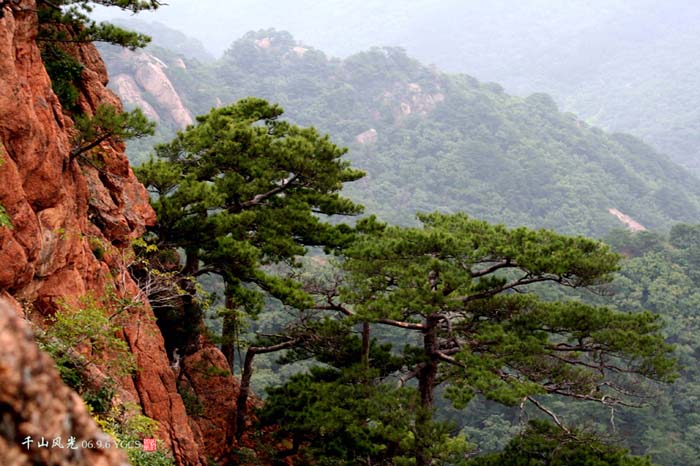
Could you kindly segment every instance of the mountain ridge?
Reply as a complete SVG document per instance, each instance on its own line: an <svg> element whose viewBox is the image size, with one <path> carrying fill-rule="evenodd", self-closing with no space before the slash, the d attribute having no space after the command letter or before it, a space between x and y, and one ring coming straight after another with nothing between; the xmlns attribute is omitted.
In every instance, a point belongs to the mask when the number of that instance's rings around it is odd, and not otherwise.
<svg viewBox="0 0 700 466"><path fill-rule="evenodd" d="M410 223L415 211L463 211L488 221L558 229L563 232L601 236L621 224L607 211L615 208L650 229L664 229L676 222L690 221L700 215L700 181L636 138L622 134L607 134L571 114L559 112L553 98L539 92L524 98L507 95L497 83L482 83L467 75L450 75L411 59L401 48L374 48L343 59L333 58L294 39L289 33L272 29L248 33L232 45L220 60L207 64L192 63L186 70L169 68L166 73L192 114L204 114L212 107L252 95L280 103L294 123L316 126L340 143L350 147L349 159L370 176L348 189L349 196L368 206L368 211L396 223ZM153 49L166 64L176 56L164 49Z"/></svg>

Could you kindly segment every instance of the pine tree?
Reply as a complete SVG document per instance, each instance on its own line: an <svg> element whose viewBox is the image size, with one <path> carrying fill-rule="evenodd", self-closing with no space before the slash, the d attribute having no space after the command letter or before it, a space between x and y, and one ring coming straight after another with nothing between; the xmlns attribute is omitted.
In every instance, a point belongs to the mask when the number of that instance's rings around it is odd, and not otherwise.
<svg viewBox="0 0 700 466"><path fill-rule="evenodd" d="M73 142L74 144L70 154L71 161L78 157L83 157L106 140L123 140L143 137L154 133L155 123L150 121L145 117L140 109L135 109L130 112L120 112L114 106L102 104L97 108L92 116L80 115L75 117L76 128L78 132Z"/></svg>
<svg viewBox="0 0 700 466"><path fill-rule="evenodd" d="M70 43L101 41L123 46L132 49L143 47L151 41L148 36L123 29L108 23L97 23L89 18L88 14L92 11L94 4L117 7L135 13L146 10L154 10L161 6L161 2L154 0L98 0L94 1L78 0L37 0L37 9L39 21L39 33L37 40L41 42Z"/></svg>
<svg viewBox="0 0 700 466"><path fill-rule="evenodd" d="M512 440L506 447L503 452L486 456L467 462L467 466L624 466L653 466L648 458L629 455L625 450L605 443L592 434L580 431L564 432L555 425L544 421L532 421L526 431Z"/></svg>
<svg viewBox="0 0 700 466"><path fill-rule="evenodd" d="M296 256L304 255L308 246L336 247L346 240L351 229L345 225L334 226L322 220L319 215L356 215L362 208L339 195L343 183L353 181L363 176L362 172L350 168L348 162L340 159L347 150L336 147L327 136L320 136L314 128L301 128L279 119L283 110L260 99L249 98L197 118L198 124L179 134L173 142L156 148L157 156L137 169L137 176L157 197L153 204L160 220L153 230L160 248L183 248L187 254L183 272L195 276L210 273L220 275L225 281L226 308L232 311L242 309L254 315L262 309L263 291L300 308L310 304L308 298L293 281L278 278L263 266L283 262L294 265ZM225 320L224 332L228 337L235 333L234 313L230 313ZM228 342L223 348L228 361L233 364L233 346Z"/></svg>
<svg viewBox="0 0 700 466"><path fill-rule="evenodd" d="M554 395L601 403L608 406L637 404L638 377L667 382L675 378L675 362L671 357L672 350L660 333L661 321L649 313L623 313L574 301L544 301L535 294L536 286L554 285L558 287L595 287L608 281L616 269L619 257L600 242L580 237L568 237L545 230L513 229L470 219L465 215L432 214L419 216L424 228L403 228L378 225L374 222L360 222L366 230L346 252L345 269L350 275L343 294L328 293L319 308L338 311L358 321L371 321L413 333L423 342L408 350L420 356L416 364L406 368L401 380L417 379L422 417L417 418L416 465L432 465L430 438L422 439L420 426L430 426L436 387L441 384L456 407L463 407L477 395L510 406L531 402L566 432L570 431L539 395Z"/></svg>

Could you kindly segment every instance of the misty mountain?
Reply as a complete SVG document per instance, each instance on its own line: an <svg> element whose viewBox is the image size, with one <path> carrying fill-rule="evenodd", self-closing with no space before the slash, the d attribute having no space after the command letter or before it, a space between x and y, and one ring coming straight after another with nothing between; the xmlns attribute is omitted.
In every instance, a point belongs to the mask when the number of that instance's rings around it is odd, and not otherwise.
<svg viewBox="0 0 700 466"><path fill-rule="evenodd" d="M151 50L155 48L164 48L175 54L185 57L191 60L197 60L203 63L214 61L214 55L210 53L200 41L194 38L190 37L179 31L171 28L157 21L151 22L131 18L110 20L111 23L126 29L140 32L147 35L152 39L147 49ZM116 51L116 48L112 48L111 51ZM103 44L102 47L110 47Z"/></svg>
<svg viewBox="0 0 700 466"><path fill-rule="evenodd" d="M524 96L534 92L547 92L566 111L572 111L589 123L608 130L630 132L687 167L700 172L700 96L698 83L700 55L700 4L687 0L655 1L651 0L575 0L564 2L541 0L495 0L490 2L453 0L400 2L395 0L361 2L298 0L292 2L275 0L262 5L251 0L235 0L225 10L214 0L200 0L196 2L182 1L160 10L161 20L197 36L218 54L234 39L249 30L273 27L290 31L298 38L336 56L347 56L374 46L400 46L422 62L435 64L446 71L468 73L482 80L499 82L509 92ZM218 14L201 17L196 11L208 9Z"/></svg>
<svg viewBox="0 0 700 466"><path fill-rule="evenodd" d="M349 158L369 175L349 189L348 194L384 219L399 223L411 223L414 212L438 210L450 212L463 210L473 216L496 222L554 228L562 232L599 235L623 225L611 214L610 208L629 216L647 228L666 228L673 222L694 220L700 212L700 181L634 137L620 134L607 134L570 114L560 112L551 97L538 93L525 98L507 95L498 84L482 83L469 76L445 74L408 57L401 48L376 48L344 59L330 58L320 51L299 43L288 33L268 30L248 34L234 43L220 60L206 65L163 49L151 48L180 98L193 115L205 113L211 108L249 96L259 96L281 104L287 110L287 117L299 124L317 126L339 144L350 146ZM106 52L105 57L112 72L139 74L143 63ZM162 115L161 125L173 127L166 113Z"/></svg>

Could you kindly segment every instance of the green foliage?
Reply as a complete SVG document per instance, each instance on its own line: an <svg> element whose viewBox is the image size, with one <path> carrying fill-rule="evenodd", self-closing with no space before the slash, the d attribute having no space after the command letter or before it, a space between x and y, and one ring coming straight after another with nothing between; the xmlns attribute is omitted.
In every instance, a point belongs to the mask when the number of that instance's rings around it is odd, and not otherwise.
<svg viewBox="0 0 700 466"><path fill-rule="evenodd" d="M594 401L610 406L634 404L644 393L640 384L644 378L666 382L674 381L678 373L671 346L664 341L660 319L649 312L625 313L563 297L558 301L545 301L536 294L535 284L574 288L596 287L609 282L618 267L619 256L602 243L581 237L568 237L545 230L511 229L471 219L464 215L429 214L419 216L424 228L379 227L371 221L358 223L359 231L367 230L345 251L346 259L343 266L350 276L342 298L352 305L357 319L380 323L423 335L416 372L424 409L432 409L433 393L438 383L444 384L446 395L458 409L465 407L478 396L505 405L515 406L529 400L540 407L534 396L548 394Z"/></svg>
<svg viewBox="0 0 700 466"><path fill-rule="evenodd" d="M0 202L0 228L7 228L12 229L13 227L11 220L4 206ZM5 152L4 146L0 142L0 167L2 167L5 162L4 158Z"/></svg>
<svg viewBox="0 0 700 466"><path fill-rule="evenodd" d="M42 60L51 80L53 89L64 109L76 113L79 109L77 105L83 66L76 57L67 50L65 46L72 43L102 41L134 49L145 46L151 39L147 36L126 30L108 23L97 23L89 18L88 14L92 11L94 4L117 7L134 12L156 9L160 4L157 0L101 0L94 2L82 0L37 0L37 9L39 28L37 39L40 45Z"/></svg>
<svg viewBox="0 0 700 466"><path fill-rule="evenodd" d="M400 49L374 49L342 60L332 59L306 45L302 56L293 50L299 44L287 33L268 29L248 34L233 44L220 61L205 65L189 64L187 71L170 66L166 72L182 98L194 112L205 112L215 105L217 97L227 103L253 94L283 105L290 120L301 125L317 125L351 148L348 157L354 164L372 174L372 180L349 185L345 193L387 222L409 224L415 212L441 211L450 212L464 211L476 218L511 225L552 228L564 233L600 236L620 225L607 211L613 206L649 228L666 228L676 221L692 221L700 216L700 182L633 137L606 134L571 115L558 112L551 98L541 94L526 98L509 96L496 86L481 83L468 76L442 74L411 59ZM357 143L356 136L372 128L377 132L376 143ZM255 44L266 37L271 43L266 49ZM125 66L112 60L110 68Z"/></svg>
<svg viewBox="0 0 700 466"><path fill-rule="evenodd" d="M502 414L495 414L488 416L478 417L479 421L474 425L473 423L464 427L462 432L469 440L477 445L480 452L484 452L488 453L502 451L511 439L521 431L521 426L517 425L513 425L512 421ZM459 415L464 417L464 413L460 411Z"/></svg>
<svg viewBox="0 0 700 466"><path fill-rule="evenodd" d="M450 426L440 423L431 423L426 426L417 427L417 419L422 409L416 391L408 388L397 388L388 382L381 382L376 373L367 373L357 367L347 367L341 370L328 368L313 367L309 373L296 375L284 386L269 389L265 404L260 414L262 424L281 426L281 439L292 436L292 447L305 462L323 465L376 464L412 464L412 458L415 453L417 435L433 446L433 457L445 465L454 456L463 456L473 447L461 438L450 438Z"/></svg>
<svg viewBox="0 0 700 466"><path fill-rule="evenodd" d="M144 438L154 438L158 428L158 422L146 416L139 414L139 406L126 405L120 410L114 408L104 413L92 413L101 430L110 435L122 445L131 445L126 451L130 464L134 466L174 466L175 462L170 453L164 447L162 441L158 440L158 449L153 452L146 452L140 446Z"/></svg>
<svg viewBox="0 0 700 466"><path fill-rule="evenodd" d="M0 228L10 228L10 230L13 226L10 218L6 210L2 204L0 204Z"/></svg>
<svg viewBox="0 0 700 466"><path fill-rule="evenodd" d="M110 374L117 376L130 375L136 368L134 357L126 342L117 336L124 316L121 309L112 309L115 304L108 296L101 300L89 295L81 298L78 305L74 306L64 303L61 309L54 314L46 331L42 333L41 342L43 347L55 360L67 383L77 389L76 384L70 384L81 377L82 369L90 364L97 364L107 369ZM84 356L83 351L89 351L89 356Z"/></svg>
<svg viewBox="0 0 700 466"><path fill-rule="evenodd" d="M700 278L697 259L700 248L700 228L696 225L679 224L673 227L667 236L646 232L632 233L620 231L610 235L609 241L619 251L627 256L617 277L608 290L613 304L621 311L637 312L641 309L646 309L661 317L665 323L664 332L667 341L675 345L680 364L680 378L672 385L659 390L656 401L649 408L634 412L621 412L619 416L629 439L625 444L636 452L648 454L655 463L671 466L680 466L694 463L700 454L697 434L700 430L700 419L697 414L696 404L700 398L700 387L697 382L700 375L698 360L700 348L697 337L700 326L698 311L700 307Z"/></svg>
<svg viewBox="0 0 700 466"><path fill-rule="evenodd" d="M61 309L56 312L46 330L36 333L39 346L52 357L63 381L81 395L86 403L97 414L107 413L111 408L112 399L115 392L113 379L95 380L90 377L89 365L98 365L112 377L130 376L137 368L134 357L126 342L117 336L123 322L122 310L114 308L120 304L108 294L104 299L98 299L89 295L81 298L77 307L63 302Z"/></svg>
<svg viewBox="0 0 700 466"><path fill-rule="evenodd" d="M91 412L100 419L109 418L114 410L113 403L116 381L110 376L118 377L131 375L136 368L134 357L126 343L117 336L120 326L117 322L121 321L119 313L107 314L114 302L107 303L109 294L104 300L98 300L91 296L82 297L78 306L72 306L64 303L61 310L56 312L46 331L37 331L37 341L42 349L53 358L60 375L64 382L81 396ZM110 377L98 380L94 379L89 366L97 363ZM136 427L139 416L130 420L129 428L134 432L146 430ZM116 438L122 438L110 429L106 429ZM155 422L150 420L150 427Z"/></svg>
<svg viewBox="0 0 700 466"><path fill-rule="evenodd" d="M108 139L112 139L117 141L143 137L154 133L155 123L148 120L139 108L128 112L121 112L111 105L101 104L97 108L92 116L86 115L76 116L75 121L77 132L71 151L71 159L83 155L98 147L100 143Z"/></svg>
<svg viewBox="0 0 700 466"><path fill-rule="evenodd" d="M426 1L407 2L393 1L375 2L366 9L359 9L346 2L335 0L317 4L310 2L277 3L275 10L249 9L236 12L232 34L244 32L247 24L293 24L296 32L333 56L344 57L375 44L401 44L425 63L435 63L438 68L476 76L485 81L495 81L517 96L546 90L566 109L591 124L612 131L630 132L686 166L698 169L700 134L697 130L700 117L700 61L686 59L695 53L700 34L695 26L700 10L697 3L677 0L660 3L652 0L596 0L587 3L534 0L491 2L469 2L449 1L432 4ZM314 8L314 15L305 15L301 5ZM331 26L319 27L319 18L328 18ZM336 31L352 31L352 41Z"/></svg>
<svg viewBox="0 0 700 466"><path fill-rule="evenodd" d="M153 205L158 215L153 241L162 249L183 248L186 254L185 272L192 274L212 273L221 276L225 282L226 309L223 337L236 339L240 327L235 317L238 310L254 315L262 311L265 293L300 308L310 305L310 300L295 281L273 271L271 267L281 261L295 267L297 256L304 254L307 246L338 247L349 240L350 228L345 225L331 225L317 215L353 215L361 212L361 207L338 195L344 183L358 179L363 173L349 167L349 163L340 158L346 153L312 128L301 128L279 119L283 110L260 99L249 98L230 106L213 110L207 115L198 117L198 124L179 134L175 140L156 149L159 158L150 160L136 170L137 175L154 195Z"/></svg>
<svg viewBox="0 0 700 466"><path fill-rule="evenodd" d="M186 384L179 381L177 385L178 392L181 397L187 413L189 416L196 417L200 416L204 413L204 409L202 404L199 398L195 392Z"/></svg>
<svg viewBox="0 0 700 466"><path fill-rule="evenodd" d="M41 48L42 61L51 80L52 88L64 109L73 111L77 109L77 103L79 95L78 86L80 82L83 69L83 65L77 60L57 45L58 44L46 43Z"/></svg>
<svg viewBox="0 0 700 466"><path fill-rule="evenodd" d="M86 404L91 408L94 413L99 414L107 413L111 410L112 406L111 407L112 400L115 394L115 383L111 380L106 381L97 389L89 389L82 393L81 395Z"/></svg>
<svg viewBox="0 0 700 466"><path fill-rule="evenodd" d="M109 373L119 376L127 375L133 372L136 368L133 355L126 342L117 336L121 328L120 324L126 316L120 315L121 309L111 309L110 298L98 299L89 295L81 298L78 306L63 305L61 310L56 312L46 332L46 336L55 347L59 354L70 357L77 357L82 364L93 363L98 364L109 369ZM75 354L81 347L90 348L90 358L86 359Z"/></svg>
<svg viewBox="0 0 700 466"><path fill-rule="evenodd" d="M623 449L604 443L593 435L580 432L566 433L553 424L542 421L532 421L526 431L512 440L501 453L490 455L466 462L467 466L653 466L648 458L631 456Z"/></svg>
<svg viewBox="0 0 700 466"><path fill-rule="evenodd" d="M175 466L176 463L169 451L162 447L153 452L147 452L142 449L137 448L128 450L127 454L129 461L132 466Z"/></svg>
<svg viewBox="0 0 700 466"><path fill-rule="evenodd" d="M432 310L452 320L452 333L470 344L458 351L448 345L447 328L438 327L438 340L457 365L441 359L438 380L447 381L447 393L457 405L473 407L478 396L515 406L527 395L550 393L611 401L615 388L646 389L641 380L615 373L618 367L663 381L673 380L676 369L660 330L663 319L642 311L673 317L665 331L683 361L678 389L664 395L664 402L635 413L614 405L615 420L605 421L610 404L596 410L565 403L553 397L536 398L567 413L566 419L594 419L596 429L633 438L628 443L635 453L646 452L665 465L693 464L696 457L697 419L692 415L698 396L691 372L696 363L693 337L698 303L694 275L693 228L676 230L670 242L656 234L620 235L614 247L627 257L616 281L598 289L605 297L560 292L544 285L603 286L616 271L617 257L595 242L524 230L509 230L455 217L452 221L423 217L425 229L376 228L351 250L350 271L359 277L346 296L355 303L356 321L395 319L411 324L425 323ZM470 77L444 75L420 66L398 49L376 49L345 60L330 60L313 48L300 55L291 50L296 44L288 34L261 30L236 43L218 64L169 72L184 100L202 112L215 104L212 96L227 93L229 99L260 94L285 105L292 120L304 124L323 122L341 141L354 146L350 157L372 174L372 183L360 183L352 198L367 202L371 211L405 224L407 212L468 210L473 215L514 224L544 225L568 232L601 234L617 224L605 211L613 205L649 226L667 226L671 220L695 218L698 211L698 183L633 138L620 135L608 136L571 116L558 113L552 99L541 93L524 99L506 96L498 85L479 83ZM276 295L295 305L309 304L291 282L256 280L255 262L272 263L286 255L267 252L282 249L272 231L290 231L283 225L270 223L267 237L258 230L260 218L251 214L228 217L234 205L219 188L227 175L202 160L234 165L238 175L227 182L240 204L262 193L257 189L245 190L257 179L265 180L265 166L229 161L206 148L213 142L225 152L244 153L256 161L256 151L238 151L249 135L240 127L231 139L214 137L229 125L219 114L199 124L207 129L192 137L182 136L159 152L171 160L147 164L142 172L161 201L159 214L167 219L158 239L187 249L186 238L198 248L194 255L199 273L226 263L236 264L237 281L226 276L231 304L253 311L264 309L264 325L282 327L258 291L277 289ZM469 278L466 268L493 265L506 258L518 260L492 274ZM294 428L312 438L309 448L320 448L322 425L298 425ZM418 345L404 350L405 366L430 359ZM540 286L525 285L497 291L526 275L550 277ZM371 127L378 130L375 144L354 144L355 136ZM441 95L443 99L423 113L414 103ZM335 389L308 382L313 392L330 398ZM513 432L504 415L492 432ZM343 357L338 351L315 351L316 359ZM576 350L579 337L585 345L601 345L602 351ZM417 345L423 334L397 337ZM401 113L400 103L408 103L415 110L409 116ZM270 37L269 48L257 47L255 40ZM212 231L227 232L228 238L219 243ZM445 297L431 290L431 278L437 282ZM284 169L276 181L283 181L291 171ZM453 302L450 297L461 293L465 301ZM287 369L267 375L273 381ZM287 358L302 358L303 348ZM347 455L338 450L323 455ZM304 407L291 407L290 416ZM263 130L268 122L253 123ZM282 407L289 399L275 401Z"/></svg>
<svg viewBox="0 0 700 466"><path fill-rule="evenodd" d="M59 43L102 41L134 49L144 47L151 39L143 34L128 31L108 23L97 23L89 18L88 14L92 11L92 4L98 4L109 6L114 6L136 13L143 10L154 10L160 6L160 2L153 0L99 0L95 2L90 2L83 0L55 0L51 1L39 0L37 3L40 28L37 40L42 42Z"/></svg>
<svg viewBox="0 0 700 466"><path fill-rule="evenodd" d="M96 237L90 237L88 241L93 254L97 260L103 260L105 253L105 246L104 241Z"/></svg>

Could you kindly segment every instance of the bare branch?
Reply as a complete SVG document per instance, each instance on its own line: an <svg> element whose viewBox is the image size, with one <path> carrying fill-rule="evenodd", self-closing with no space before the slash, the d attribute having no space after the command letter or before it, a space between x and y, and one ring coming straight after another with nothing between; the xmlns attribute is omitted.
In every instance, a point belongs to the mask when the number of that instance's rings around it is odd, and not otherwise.
<svg viewBox="0 0 700 466"><path fill-rule="evenodd" d="M427 327L423 324L383 318L381 319L372 319L371 322L392 326L406 329L423 331ZM319 305L315 306L315 309L322 310L331 310L340 312L347 316L353 317L357 315L353 311L342 305L334 303L330 303L326 305Z"/></svg>
<svg viewBox="0 0 700 466"><path fill-rule="evenodd" d="M404 386L406 382L416 377L418 374L427 364L424 362L417 365L414 369L400 377L398 381L398 387L400 388Z"/></svg>
<svg viewBox="0 0 700 466"><path fill-rule="evenodd" d="M556 425L566 433L569 434L571 433L569 429L565 427L559 419L554 412L547 408L534 398L528 395L527 399L535 405L539 409L545 413L552 418Z"/></svg>
<svg viewBox="0 0 700 466"><path fill-rule="evenodd" d="M455 365L461 367L466 367L461 363L454 358L455 357L450 356L444 352L441 351L437 351L433 354L436 356L441 360L450 364Z"/></svg>
<svg viewBox="0 0 700 466"><path fill-rule="evenodd" d="M290 339L274 345L266 346L253 346L248 348L247 352L252 352L256 354L264 354L283 350L284 349L288 349L299 343L300 340L296 338Z"/></svg>
<svg viewBox="0 0 700 466"><path fill-rule="evenodd" d="M502 268L517 267L517 265L511 262L511 258L507 258L503 260L483 269L475 271L471 271L470 274L472 278L480 277L494 272Z"/></svg>
<svg viewBox="0 0 700 466"><path fill-rule="evenodd" d="M243 209L255 206L261 204L265 200L273 196L283 192L289 188L298 177L296 174L292 174L289 178L286 179L278 186L265 193L256 195L251 200L240 203L240 208Z"/></svg>
<svg viewBox="0 0 700 466"><path fill-rule="evenodd" d="M556 394L572 398L590 401L594 401L608 406L613 405L618 405L627 407L640 408L644 406L642 403L630 403L607 395L603 395L599 398L588 394L582 394L574 393L557 388L551 388L544 387L547 392L551 394Z"/></svg>

